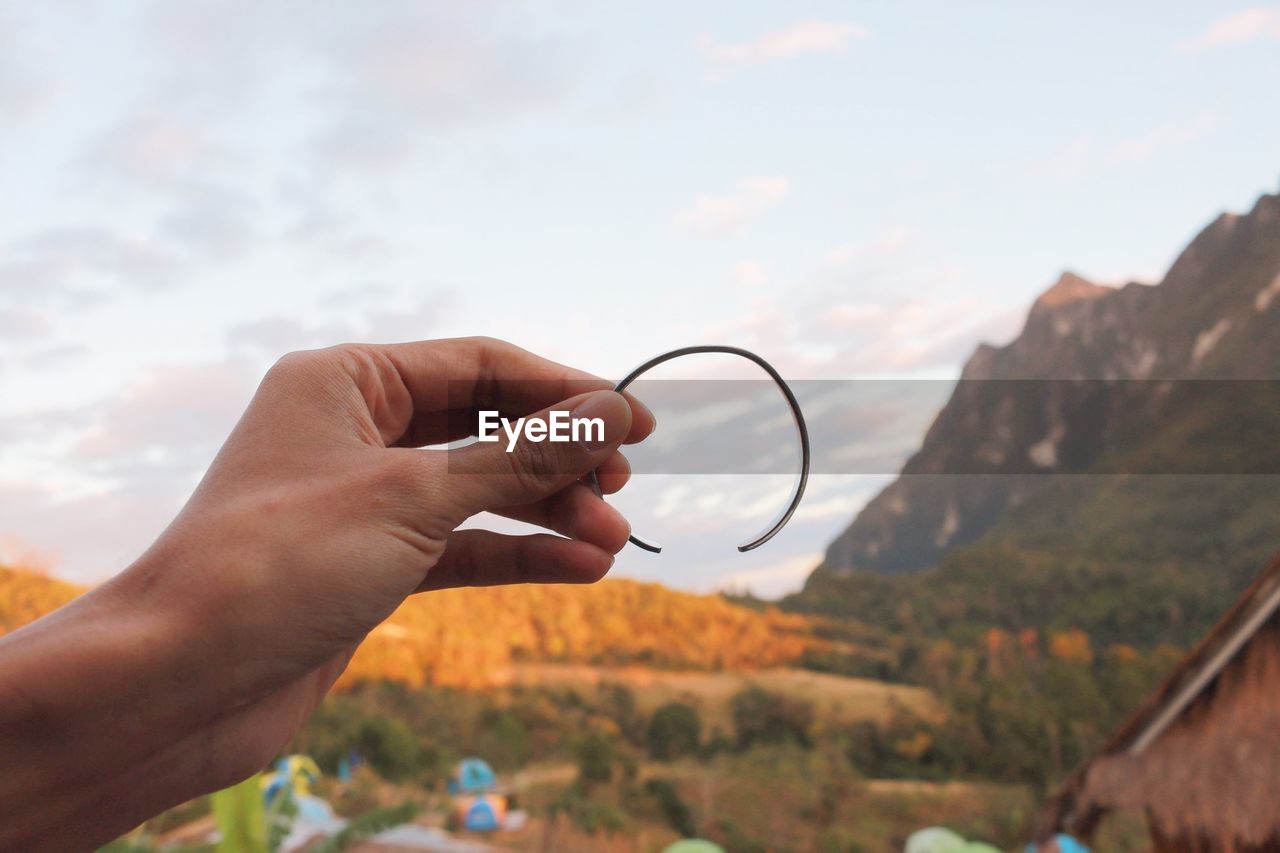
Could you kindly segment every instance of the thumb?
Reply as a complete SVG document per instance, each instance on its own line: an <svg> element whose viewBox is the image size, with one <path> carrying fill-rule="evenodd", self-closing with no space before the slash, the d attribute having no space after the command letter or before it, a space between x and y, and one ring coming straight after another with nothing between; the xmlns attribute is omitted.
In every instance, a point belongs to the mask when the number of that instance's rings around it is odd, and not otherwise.
<svg viewBox="0 0 1280 853"><path fill-rule="evenodd" d="M451 501L468 516L477 512L535 502L558 492L600 465L616 451L631 430L632 414L630 405L623 396L612 391L598 391L571 398L553 407L528 416L523 424L512 418L496 431L496 441L483 441L449 452L447 481ZM559 412L560 432L568 440L554 440L546 434L553 423L552 412ZM542 440L536 440L539 430L534 422L540 422L544 428ZM525 427L513 438L518 425Z"/></svg>

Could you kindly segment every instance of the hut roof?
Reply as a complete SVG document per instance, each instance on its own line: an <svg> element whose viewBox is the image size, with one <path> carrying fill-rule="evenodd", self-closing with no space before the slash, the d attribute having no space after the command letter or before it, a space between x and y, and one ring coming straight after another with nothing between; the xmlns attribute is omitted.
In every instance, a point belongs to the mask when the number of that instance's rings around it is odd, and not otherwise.
<svg viewBox="0 0 1280 853"><path fill-rule="evenodd" d="M1042 839L1060 831L1089 836L1108 809L1121 808L1144 812L1161 835L1194 835L1201 838L1229 837L1255 844L1280 837L1280 818L1275 814L1274 797L1280 785L1280 761L1276 760L1275 730L1280 718L1280 561L1278 554L1213 628L1136 712L1130 716L1095 755L1077 767L1044 805L1037 833Z"/></svg>

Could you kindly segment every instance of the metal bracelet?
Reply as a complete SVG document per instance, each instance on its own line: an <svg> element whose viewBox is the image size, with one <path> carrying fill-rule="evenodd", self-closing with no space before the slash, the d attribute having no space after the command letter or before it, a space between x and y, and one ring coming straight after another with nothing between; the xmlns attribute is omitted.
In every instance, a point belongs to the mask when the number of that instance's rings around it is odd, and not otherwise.
<svg viewBox="0 0 1280 853"><path fill-rule="evenodd" d="M784 511L766 531L746 544L738 546L738 552L747 552L765 544L779 532L793 516L804 494L809 474L811 458L809 434L801 408L793 392L775 368L757 354L741 348L723 345L703 345L680 348L649 359L626 375L613 389L617 392L622 392L641 375L654 367L673 359L689 355L713 353L735 355L751 361L763 369L780 388L788 403L798 431L801 448L801 468L789 501ZM655 553L661 552L661 546L631 534L628 540L639 548ZM603 498L595 470L588 475L588 481L595 492Z"/></svg>

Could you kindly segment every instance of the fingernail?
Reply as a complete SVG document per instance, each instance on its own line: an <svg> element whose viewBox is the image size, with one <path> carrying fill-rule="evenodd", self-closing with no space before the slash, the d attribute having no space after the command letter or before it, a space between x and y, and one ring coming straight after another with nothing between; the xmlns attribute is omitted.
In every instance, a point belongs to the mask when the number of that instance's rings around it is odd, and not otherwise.
<svg viewBox="0 0 1280 853"><path fill-rule="evenodd" d="M627 401L620 395L611 391L599 391L589 395L572 410L571 416L575 419L593 420L598 418L603 424L603 430L596 428L583 429L581 445L589 450L596 450L619 442L624 438L629 427L631 410Z"/></svg>

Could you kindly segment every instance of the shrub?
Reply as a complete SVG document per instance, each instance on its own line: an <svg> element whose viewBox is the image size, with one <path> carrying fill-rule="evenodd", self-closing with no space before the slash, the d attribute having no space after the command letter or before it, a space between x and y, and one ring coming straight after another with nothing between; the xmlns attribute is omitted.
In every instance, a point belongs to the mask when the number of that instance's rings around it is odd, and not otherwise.
<svg viewBox="0 0 1280 853"><path fill-rule="evenodd" d="M679 756L695 754L699 746L701 731L701 723L697 710L686 703L670 702L657 709L650 721L646 734L646 746L651 757L660 761L668 761Z"/></svg>

